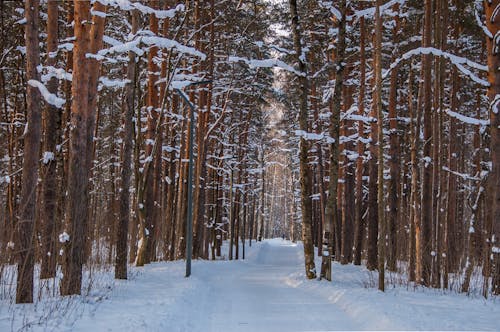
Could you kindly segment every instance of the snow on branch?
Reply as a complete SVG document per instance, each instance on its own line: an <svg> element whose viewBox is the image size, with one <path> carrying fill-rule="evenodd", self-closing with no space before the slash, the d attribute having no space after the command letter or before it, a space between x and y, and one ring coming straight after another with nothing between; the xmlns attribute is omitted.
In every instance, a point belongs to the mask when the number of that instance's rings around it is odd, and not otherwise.
<svg viewBox="0 0 500 332"><path fill-rule="evenodd" d="M138 47L142 43L148 46L156 46L160 48L167 49L173 49L175 48L178 52L198 57L205 61L207 55L203 53L195 49L196 48L186 46L174 40L162 37L154 36L143 36L128 42L113 45L112 47L100 50L97 54L98 57L103 57L109 54L116 53L123 53L131 51L135 53L139 56L143 56L144 51Z"/></svg>
<svg viewBox="0 0 500 332"><path fill-rule="evenodd" d="M247 64L251 68L273 68L275 67L283 69L287 71L295 74L299 76L305 76L305 74L296 70L291 66L280 60L276 59L269 59L259 60L243 58L243 57L230 56L228 59L228 62L239 62L241 61Z"/></svg>
<svg viewBox="0 0 500 332"><path fill-rule="evenodd" d="M177 12L181 12L185 11L185 6L182 4L178 4L175 8L168 10L158 10L142 4L139 2L133 2L126 0L98 0L102 5L117 7L122 10L126 11L137 10L144 14L153 14L159 19L173 18Z"/></svg>
<svg viewBox="0 0 500 332"><path fill-rule="evenodd" d="M359 111L357 104L353 104L345 113L341 113L341 121L346 120L357 121L361 121L367 123L377 122L376 118L360 115L355 113Z"/></svg>
<svg viewBox="0 0 500 332"><path fill-rule="evenodd" d="M491 123L490 122L489 120L483 120L470 117L466 116L450 110L451 109L448 109L444 110L447 115L460 121L467 124L483 126L487 126Z"/></svg>
<svg viewBox="0 0 500 332"><path fill-rule="evenodd" d="M295 136L303 138L309 141L309 140L313 141L316 140L322 140L326 137L325 136L322 132L321 134L313 133L309 133L302 130L295 130L294 132Z"/></svg>
<svg viewBox="0 0 500 332"><path fill-rule="evenodd" d="M363 10L359 10L354 13L354 14L347 17L348 22L349 21L353 19L358 19L362 17L369 18L374 16L376 8L375 7L371 7ZM406 2L406 0L392 0L380 6L380 10L382 14L387 10L393 6L397 4L404 5Z"/></svg>
<svg viewBox="0 0 500 332"><path fill-rule="evenodd" d="M108 77L103 76L99 78L99 82L103 85L102 86L109 88L122 88L126 86L126 84L130 83L131 82L129 79L121 80L113 80L108 78Z"/></svg>
<svg viewBox="0 0 500 332"><path fill-rule="evenodd" d="M112 46L117 46L123 44L120 41L112 37L105 35L103 37L103 41L108 44Z"/></svg>
<svg viewBox="0 0 500 332"><path fill-rule="evenodd" d="M478 9L482 7L482 0L476 1L478 0L476 0L474 13L477 25L482 29L486 36L492 39L493 39L493 34L489 30L485 24L481 19L479 15L479 11Z"/></svg>
<svg viewBox="0 0 500 332"><path fill-rule="evenodd" d="M341 20L342 18L342 13L335 7L333 5L331 1L329 2L320 1L320 6L328 10L334 15L337 20Z"/></svg>
<svg viewBox="0 0 500 332"><path fill-rule="evenodd" d="M103 57L109 54L118 53L123 53L131 51L135 53L137 54L135 55L142 56L145 52L138 47L140 43L140 39L136 39L131 41L123 43L113 45L112 47L105 49L100 50L97 54L99 55L97 56L103 56Z"/></svg>
<svg viewBox="0 0 500 332"><path fill-rule="evenodd" d="M477 181L481 181L483 179L481 178L471 176L470 175L465 173L461 173L457 171L452 170L449 168L443 165L442 170L453 174L465 180Z"/></svg>
<svg viewBox="0 0 500 332"><path fill-rule="evenodd" d="M175 48L178 52L187 54L198 57L202 60L206 60L206 54L203 53L195 49L196 48L186 46L174 40L162 37L152 36L148 36L146 37L142 37L142 42L147 45L151 46L155 46L166 49L171 49Z"/></svg>
<svg viewBox="0 0 500 332"><path fill-rule="evenodd" d="M40 92L45 101L51 105L56 106L54 107L60 108L65 104L66 100L58 97L54 94L50 93L46 87L40 82L36 80L29 80L28 83L31 86L37 88Z"/></svg>
<svg viewBox="0 0 500 332"><path fill-rule="evenodd" d="M465 75L472 79L475 82L483 86L488 87L489 83L477 76L464 66L465 65L481 71L488 72L488 67L484 65L474 62L466 58L458 56L452 54L433 47L421 47L414 49L407 52L393 62L387 70L383 70L382 79L388 78L390 72L394 69L403 61L409 59L414 56L430 54L448 59L454 65Z"/></svg>
<svg viewBox="0 0 500 332"><path fill-rule="evenodd" d="M500 101L500 94L496 94L494 98L491 102L489 108L494 114L498 114Z"/></svg>
<svg viewBox="0 0 500 332"><path fill-rule="evenodd" d="M182 4L177 5L175 8L168 10L156 10L150 7L143 5L138 2L134 2L136 3L132 3L132 6L143 13L148 14L153 14L159 19L173 18L177 12L181 12L185 10L185 6Z"/></svg>
<svg viewBox="0 0 500 332"><path fill-rule="evenodd" d="M39 74L46 70L47 73L41 75L41 81L44 83L48 82L49 80L53 78L57 78L59 80L63 80L72 81L72 74L67 72L64 68L58 68L51 66L45 66L39 65L37 69L38 69Z"/></svg>

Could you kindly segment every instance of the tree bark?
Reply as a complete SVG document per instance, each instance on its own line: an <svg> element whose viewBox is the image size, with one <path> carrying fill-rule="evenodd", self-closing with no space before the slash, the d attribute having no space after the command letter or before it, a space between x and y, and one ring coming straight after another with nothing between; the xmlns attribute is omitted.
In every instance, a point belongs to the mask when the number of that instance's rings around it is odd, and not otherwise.
<svg viewBox="0 0 500 332"><path fill-rule="evenodd" d="M119 211L118 224L116 228L116 237L115 279L127 279L127 254L128 230L130 218L130 193L132 169L133 137L133 121L135 102L136 66L135 52L129 51L129 60L127 68L127 78L129 81L125 88L125 99L123 103L123 124L124 128L123 137L123 145L121 173L121 188L119 200ZM131 12L131 34L134 35L138 29L138 14L135 10Z"/></svg>
<svg viewBox="0 0 500 332"><path fill-rule="evenodd" d="M375 49L374 62L375 82L373 103L376 108L378 129L378 155L377 184L378 230L378 271L379 273L378 288L381 292L385 290L385 270L386 230L385 213L384 190L384 160L383 147L384 143L383 136L383 130L382 93L382 48L382 20L380 12L381 0L376 0L375 21Z"/></svg>
<svg viewBox="0 0 500 332"><path fill-rule="evenodd" d="M63 277L61 281L60 290L61 295L81 294L82 270L84 259L85 240L88 212L88 207L84 198L88 196L88 176L89 166L87 162L87 129L87 122L90 115L90 110L88 97L89 93L89 67L86 55L90 50L90 6L90 1L82 1L74 0L74 23L75 39L73 51L73 69L71 119L71 126L68 171L66 216L65 223L64 236L60 235L60 240L63 244L64 255L63 262Z"/></svg>
<svg viewBox="0 0 500 332"><path fill-rule="evenodd" d="M358 121L358 134L357 149L358 157L356 161L356 193L355 216L355 234L354 245L355 247L353 260L355 265L361 265L363 237L365 226L363 220L363 182L364 160L365 144L362 140L365 138L364 131L365 128L364 121ZM358 99L358 114L364 117L365 109L364 105L365 99L366 63L365 46L365 36L366 32L365 25L365 21L364 17L360 17L360 66L359 70L360 74L360 83Z"/></svg>
<svg viewBox="0 0 500 332"><path fill-rule="evenodd" d="M316 272L314 260L314 252L312 228L312 215L311 186L309 174L308 157L309 144L303 135L300 139L300 153L299 151L300 167L301 201L302 209L302 235L304 248L305 268L305 272L308 279L316 278ZM307 69L306 64L302 58L302 46L301 42L302 34L300 29L298 12L296 0L289 0L292 28L293 39L296 59L298 63L298 69L301 74L299 77L300 90L299 121L300 130L307 134L308 128L308 86Z"/></svg>
<svg viewBox="0 0 500 332"><path fill-rule="evenodd" d="M492 163L492 170L490 176L491 182L490 187L492 199L491 211L492 225L492 235L490 240L491 246L492 270L492 293L496 295L500 294L500 104L500 47L498 35L500 28L500 15L498 12L500 5L500 0L489 0L484 2L486 17L487 27L493 38L489 37L487 41L488 69L488 81L490 84L487 93L490 103L489 109L490 113L490 124L491 132L490 151Z"/></svg>
<svg viewBox="0 0 500 332"><path fill-rule="evenodd" d="M416 281L426 286L430 286L432 265L432 258L431 254L432 248L433 201L432 197L433 193L432 188L432 172L434 164L431 157L432 146L433 142L432 131L432 106L431 102L432 98L432 78L431 74L432 66L432 54L427 54L422 56L423 80L423 111L424 121L423 128L424 132L423 141L423 152L424 162L422 180L421 228L420 251L422 266L422 270L421 279ZM431 47L432 13L432 0L425 0L424 31L422 47Z"/></svg>
<svg viewBox="0 0 500 332"><path fill-rule="evenodd" d="M27 108L27 128L24 140L24 158L22 174L22 182L19 218L17 225L19 244L19 259L17 269L16 303L33 303L34 251L34 236L35 210L37 198L38 165L41 134L41 95L37 88L32 86L28 83L26 94ZM25 27L26 47L26 79L39 81L39 75L37 69L40 59L38 31L39 27L39 0L25 0L25 13L26 23Z"/></svg>
<svg viewBox="0 0 500 332"><path fill-rule="evenodd" d="M57 169L56 146L60 136L61 118L61 111L53 105L47 104L46 108L44 140L43 150L45 163L42 167L43 180L42 185L41 199L42 205L40 213L41 231L41 254L42 258L40 276L42 279L55 277L56 273L56 236L57 226L56 222L58 205L57 202L57 182L56 173ZM59 4L57 0L50 0L47 4L48 8L47 29L47 66L54 66L56 63L56 54L58 47L58 8ZM57 78L53 77L47 84L47 88L50 93L56 94L58 89L58 83Z"/></svg>
<svg viewBox="0 0 500 332"><path fill-rule="evenodd" d="M397 223L400 211L398 209L399 198L398 191L400 179L400 165L399 144L398 130L397 107L397 95L398 79L396 68L391 71L390 78L389 106L390 138L390 157L389 161L390 171L390 178L388 188L388 199L387 238L388 242L387 251L387 267L389 271L396 271L397 263ZM395 25L393 31L393 42L397 43L399 40L398 36L400 32L399 23L400 21L398 16L394 17ZM394 6L394 12L399 12L399 3ZM393 56L393 62L396 55L394 51Z"/></svg>

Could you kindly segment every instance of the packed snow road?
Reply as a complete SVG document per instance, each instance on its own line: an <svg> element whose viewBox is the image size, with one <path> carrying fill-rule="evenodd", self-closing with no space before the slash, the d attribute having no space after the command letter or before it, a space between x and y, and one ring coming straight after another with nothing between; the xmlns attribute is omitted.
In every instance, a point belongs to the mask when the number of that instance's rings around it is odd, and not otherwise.
<svg viewBox="0 0 500 332"><path fill-rule="evenodd" d="M316 280L307 281L304 276L302 246L279 239L275 239L256 244L251 249L247 248L247 258L243 261L196 261L193 266L193 275L189 278L183 278L184 268L183 262L158 263L147 266L133 281L117 282L114 290L89 313L85 313L72 325L60 328L73 331L292 331L359 330L499 330L500 301L468 297L456 294L444 294L436 290L413 289L408 290L402 286L381 293L371 286L376 277L360 266L334 264L334 281L330 283Z"/></svg>
<svg viewBox="0 0 500 332"><path fill-rule="evenodd" d="M70 328L76 331L100 330L110 331L265 331L356 330L362 329L363 325L350 318L340 307L323 294L312 294L309 290L298 287L291 277L301 271L303 259L301 247L288 241L273 239L246 249L248 253L245 261L194 262L193 275L188 279L182 277L183 265L178 263L170 264L156 264L146 267L146 271L129 287L119 288L113 294L109 302L100 304L91 320L84 317Z"/></svg>
<svg viewBox="0 0 500 332"><path fill-rule="evenodd" d="M302 268L302 259L301 252L296 245L278 240L264 243L254 257L251 256L247 263L235 269L229 264L223 265L216 275L207 270L199 272L201 277L209 284L208 299L201 306L193 308L200 313L193 328L208 331L295 331L343 329L356 330L362 327L349 318L343 310L323 296L319 297L313 296L306 290L295 287L289 282L289 276Z"/></svg>

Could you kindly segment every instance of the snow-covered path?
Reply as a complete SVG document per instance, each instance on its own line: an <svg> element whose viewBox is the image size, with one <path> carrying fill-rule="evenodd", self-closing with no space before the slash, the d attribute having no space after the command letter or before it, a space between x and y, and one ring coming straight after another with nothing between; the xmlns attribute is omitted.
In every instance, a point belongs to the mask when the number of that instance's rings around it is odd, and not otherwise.
<svg viewBox="0 0 500 332"><path fill-rule="evenodd" d="M0 331L16 331L23 327L30 331L120 331L202 332L273 331L391 330L500 330L500 298L486 300L453 293L444 294L444 291L406 286L389 287L385 293L376 290L375 282L377 275L360 266L333 264L333 282L305 279L303 264L303 247L277 238L258 243L247 249L247 259L236 261L193 261L192 277L184 278L184 262L163 262L131 269L132 279L127 281L112 281L112 271L96 273L93 278L94 290L87 296L61 299L57 297L45 299L34 305L19 305L9 306L7 302L0 302ZM397 284L397 279L393 279L392 284ZM398 278L389 274L388 278Z"/></svg>
<svg viewBox="0 0 500 332"><path fill-rule="evenodd" d="M312 296L310 291L296 286L290 277L302 270L302 247L287 241L275 239L258 244L249 250L246 260L242 261L194 262L192 278L183 278L184 266L181 262L154 264L146 267L143 275L130 286L118 285L109 301L103 302L91 317L84 317L68 329L75 331L134 331L138 330L155 331L294 331L343 329L356 330L363 328L353 320L336 304L321 294Z"/></svg>
<svg viewBox="0 0 500 332"><path fill-rule="evenodd" d="M341 308L324 297L312 297L310 293L301 288L293 287L288 281L289 275L297 271L302 265L302 256L296 245L275 240L263 244L255 257L251 257L248 263L243 265L235 272L229 264L223 267L218 275L200 272L210 286L208 298L215 300L206 302L200 310L204 313L200 320L199 328L204 327L208 331L278 331L329 330L337 328L353 330L361 328L346 315Z"/></svg>
<svg viewBox="0 0 500 332"><path fill-rule="evenodd" d="M462 295L450 294L445 295L435 290L407 290L402 287L390 289L384 294L368 286L372 277L363 267L334 265L334 283L315 280L308 281L304 279L302 247L279 238L256 244L249 250L245 261L194 261L192 278L184 278L184 262L157 263L147 266L135 280L118 283L107 299L102 301L89 313L85 313L75 323L65 327L58 325L62 330L81 331L285 331L365 330L500 330L500 301L473 299Z"/></svg>

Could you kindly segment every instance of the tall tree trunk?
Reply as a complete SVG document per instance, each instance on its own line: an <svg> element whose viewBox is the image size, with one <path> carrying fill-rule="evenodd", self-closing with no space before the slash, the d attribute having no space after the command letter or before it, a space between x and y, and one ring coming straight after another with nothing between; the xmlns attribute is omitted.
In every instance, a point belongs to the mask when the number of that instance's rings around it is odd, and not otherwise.
<svg viewBox="0 0 500 332"><path fill-rule="evenodd" d="M331 103L331 110L329 134L332 141L330 145L330 160L328 196L325 215L326 219L324 230L324 240L327 244L327 255L323 254L323 258L321 276L324 276L327 280L331 281L331 261L333 257L334 235L341 231L336 226L339 224L338 193L339 149L340 141L339 137L343 82L345 67L344 59L345 55L346 39L346 1L343 0L339 2L339 9L342 15L338 22L339 33L338 33L334 56L335 82L333 95L333 99ZM340 249L335 253L340 257Z"/></svg>
<svg viewBox="0 0 500 332"><path fill-rule="evenodd" d="M413 71L410 67L409 82L409 106L411 117L410 135L411 143L411 151L410 160L412 173L411 174L410 221L409 262L409 281L415 281L420 278L421 273L420 252L420 235L421 231L420 222L420 206L419 173L418 153L420 146L421 118L420 103L422 92L422 82L418 83L417 108L414 107L413 96Z"/></svg>
<svg viewBox="0 0 500 332"><path fill-rule="evenodd" d="M378 129L378 148L377 191L378 223L378 270L379 274L378 289L384 292L385 288L385 264L386 234L385 213L384 190L384 161L383 148L384 144L383 135L383 129L382 92L382 43L382 20L380 12L381 0L376 0L375 21L375 49L374 62L375 82L373 103L376 108Z"/></svg>
<svg viewBox="0 0 500 332"><path fill-rule="evenodd" d="M300 153L299 151L300 167L301 201L302 209L302 235L304 248L305 268L305 272L308 279L316 278L316 272L314 260L314 252L312 228L312 215L311 186L309 174L308 157L309 144L303 135L300 139ZM308 129L308 86L307 69L306 64L302 58L302 46L301 42L302 36L299 23L299 19L296 0L289 0L292 28L293 39L296 59L298 63L298 68L301 75L299 76L300 92L299 119L299 127L302 132L307 133Z"/></svg>
<svg viewBox="0 0 500 332"><path fill-rule="evenodd" d="M500 294L500 71L500 45L498 36L500 27L500 15L498 11L500 4L500 0L488 0L484 2L486 16L487 28L491 32L491 36L487 40L488 68L488 80L490 84L487 92L490 102L489 108L490 112L491 132L490 151L492 163L492 171L490 175L490 187L492 199L491 211L492 229L492 235L490 240L491 246L492 268L492 292L496 295Z"/></svg>
<svg viewBox="0 0 500 332"><path fill-rule="evenodd" d="M39 27L39 0L26 0L25 5L25 13L26 23L25 27L26 47L26 77L28 81L26 98L27 104L27 130L24 139L24 158L22 174L22 184L19 217L17 228L19 240L19 257L17 273L16 303L33 303L34 251L34 236L35 210L37 198L38 165L41 134L41 95L37 88L29 83L30 80L40 81L37 69L40 59L38 31Z"/></svg>
<svg viewBox="0 0 500 332"><path fill-rule="evenodd" d="M352 254L354 231L354 219L355 201L351 198L355 197L354 190L355 184L353 163L350 159L349 156L354 147L352 140L350 137L355 134L353 130L353 121L345 118L344 123L344 136L349 138L344 145L343 154L342 152L344 163L344 190L342 200L342 229L341 252L341 256L340 260L341 264L347 264L352 262ZM346 113L353 104L353 86L349 85L344 89L343 106ZM348 72L344 76L349 77Z"/></svg>
<svg viewBox="0 0 500 332"><path fill-rule="evenodd" d="M100 70L100 62L96 59L91 57L87 57L88 70L89 74L88 79L88 101L89 115L87 118L87 154L87 164L88 178L93 180L93 163L96 153L96 142L93 137L98 137L98 124L100 116L100 108L97 108L98 96L98 86ZM92 18L90 32L90 42L89 53L96 54L102 48L105 23L105 18L106 6L99 2L95 2L92 6L91 12ZM99 225L95 225L95 218L91 212L87 218L89 222L86 227L85 242L86 240L85 249L86 247L85 259L89 259L92 249L92 235L94 228ZM97 207L95 199L91 200L89 193L83 198L86 205L91 209ZM91 191L94 182L89 182L88 192Z"/></svg>
<svg viewBox="0 0 500 332"><path fill-rule="evenodd" d="M382 142L378 142L379 136L378 131L382 129L378 122L372 121L370 125L370 140L368 170L369 175L368 192L368 219L367 254L367 261L366 265L369 270L374 270L377 268L378 260L378 228L379 224L378 207L377 201L378 193L377 179L378 175L378 144L382 144ZM374 100L370 112L371 118L375 119L378 117L376 104ZM376 87L376 77L373 75L374 85ZM376 38L374 38L374 44L376 44Z"/></svg>
<svg viewBox="0 0 500 332"><path fill-rule="evenodd" d="M155 219L155 211L158 207L155 203L157 198L157 187L156 180L158 152L161 148L156 147L160 141L160 132L157 130L159 118L158 85L157 86L159 68L155 60L158 56L158 47L151 46L148 53L148 68L147 113L147 126L145 146L145 155L149 160L149 169L147 173L144 173L144 208L145 224L144 231L141 238L145 246L144 257L139 258L145 263L151 262L151 254L154 249L154 245ZM154 35L158 35L158 19L155 14L149 14L149 26L151 31ZM159 9L159 0L150 1L150 6L155 9Z"/></svg>
<svg viewBox="0 0 500 332"><path fill-rule="evenodd" d="M60 290L61 295L72 295L81 293L82 267L84 262L85 240L88 212L87 198L88 194L88 178L89 166L87 162L88 157L87 140L88 120L91 112L88 98L89 94L89 68L86 54L90 52L90 33L91 25L85 22L90 22L90 1L82 1L74 0L74 23L75 39L73 51L73 71L72 90L71 127L68 169L66 219L64 232L60 236L60 240L63 244L64 255L63 262L63 277L61 281Z"/></svg>
<svg viewBox="0 0 500 332"><path fill-rule="evenodd" d="M398 204L399 198L398 191L400 179L400 162L399 147L398 130L397 107L397 97L398 77L396 67L391 71L390 78L389 107L390 131L390 157L389 161L390 171L390 178L388 188L388 193L387 238L388 242L387 251L387 267L389 271L396 271L397 255L397 223L399 215ZM398 36L400 32L400 21L398 16L394 17L395 25L393 31L393 42L397 44L399 40ZM395 13L399 12L399 3L394 6ZM392 61L395 61L395 53Z"/></svg>
<svg viewBox="0 0 500 332"><path fill-rule="evenodd" d="M432 146L433 142L432 131L432 88L431 84L432 58L432 54L426 54L422 56L423 80L423 107L424 125L423 123L424 135L423 153L424 161L422 181L421 228L420 252L422 265L422 272L421 279L416 281L426 286L430 286L431 279L432 259L431 253L432 249L433 200L432 197L433 193L432 188L432 170L434 164L431 157ZM431 47L432 16L432 0L425 0L425 5L423 47Z"/></svg>
<svg viewBox="0 0 500 332"><path fill-rule="evenodd" d="M356 195L355 218L355 236L354 245L355 247L353 260L355 265L361 265L363 237L365 226L363 220L363 186L364 156L365 144L362 140L365 138L364 131L365 128L364 121L358 121L358 132L357 149L358 157L356 161ZM360 74L360 83L358 99L358 113L360 116L364 116L365 110L364 106L365 98L366 65L365 44L365 36L366 32L365 25L365 21L364 17L360 17L360 66L359 70Z"/></svg>
<svg viewBox="0 0 500 332"><path fill-rule="evenodd" d="M121 172L121 188L119 200L119 211L118 224L116 228L116 234L115 238L116 244L115 275L115 279L127 279L127 251L128 231L130 216L130 193L132 169L133 137L133 121L135 101L136 67L135 52L129 51L129 60L127 68L127 78L129 81L125 88L125 99L123 103L123 124L124 128L123 137L123 146ZM135 10L131 12L131 34L134 35L138 29L138 14Z"/></svg>
<svg viewBox="0 0 500 332"><path fill-rule="evenodd" d="M457 182L456 175L452 172L448 172L447 185L448 201L446 211L446 224L444 238L444 245L445 259L443 281L443 287L448 289L448 277L450 272L456 271L457 262L456 257L453 253L455 245L455 225L457 221L456 215L457 199ZM457 170L457 140L456 135L450 135L448 150L449 170ZM451 111L456 112L458 107L458 73L456 68L453 68L451 76L452 81L451 96ZM449 132L453 133L457 132L457 127L456 120L450 116L449 123Z"/></svg>
<svg viewBox="0 0 500 332"><path fill-rule="evenodd" d="M56 244L55 240L57 228L56 222L58 205L57 202L57 182L56 173L57 169L56 146L60 136L61 118L61 111L48 103L46 109L43 153L44 155L44 164L42 167L43 180L42 185L41 199L42 205L40 213L41 230L41 254L42 258L40 276L41 279L55 277L56 273ZM48 7L47 30L47 66L54 66L56 63L56 54L58 47L58 8L59 4L57 0L50 0L47 5ZM47 87L48 91L53 94L57 94L58 84L57 78L54 77L49 80Z"/></svg>

